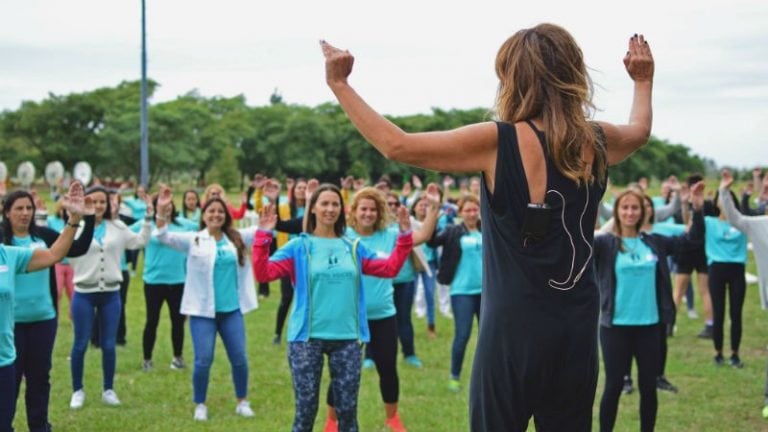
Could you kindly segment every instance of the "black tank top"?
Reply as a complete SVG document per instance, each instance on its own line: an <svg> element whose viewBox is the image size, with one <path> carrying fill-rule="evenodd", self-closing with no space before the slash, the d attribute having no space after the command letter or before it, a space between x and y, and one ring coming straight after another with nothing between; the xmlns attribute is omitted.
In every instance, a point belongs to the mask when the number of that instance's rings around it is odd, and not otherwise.
<svg viewBox="0 0 768 432"><path fill-rule="evenodd" d="M547 170L545 203L551 208L548 234L536 241L524 241L521 230L526 208L530 201L528 185L520 154L515 126L508 123L498 122L498 145L494 194L489 193L483 177L482 204L483 242L484 246L483 267L483 312L490 321L497 312L507 317L517 311L521 312L518 316L531 317L532 308L549 310L555 314L581 311L596 316L598 293L592 267L592 246L597 208L605 191L604 180L580 185L560 174L552 161L545 143L545 135L530 123L543 147ZM597 179L597 170L593 169L593 173ZM508 324L513 324L506 319L501 319Z"/></svg>

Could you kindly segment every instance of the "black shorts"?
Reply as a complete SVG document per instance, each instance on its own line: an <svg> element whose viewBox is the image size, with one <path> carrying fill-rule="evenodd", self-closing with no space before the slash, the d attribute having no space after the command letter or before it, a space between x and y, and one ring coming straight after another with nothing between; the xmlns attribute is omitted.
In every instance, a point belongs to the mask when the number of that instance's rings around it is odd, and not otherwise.
<svg viewBox="0 0 768 432"><path fill-rule="evenodd" d="M706 257L698 257L691 259L692 258L681 259L683 260L678 259L677 264L677 273L689 275L693 273L694 269L698 274L707 274L708 268Z"/></svg>

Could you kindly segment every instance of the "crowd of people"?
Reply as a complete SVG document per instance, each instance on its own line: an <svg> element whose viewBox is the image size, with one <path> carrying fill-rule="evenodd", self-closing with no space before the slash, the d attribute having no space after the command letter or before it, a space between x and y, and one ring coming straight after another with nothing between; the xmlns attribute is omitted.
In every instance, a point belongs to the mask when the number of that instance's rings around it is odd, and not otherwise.
<svg viewBox="0 0 768 432"><path fill-rule="evenodd" d="M281 180L258 174L238 203L232 203L221 185L175 192L160 184L153 195L140 186L131 197L99 185L87 189L75 181L47 219L36 217L44 201L28 191L14 191L4 196L0 240L0 432L11 431L20 384L24 380L27 420L30 431L52 430L48 414L51 360L62 291L68 295L74 331L70 359L72 390L70 409L82 409L86 402L83 374L88 342L101 350L103 404L121 405L114 384L117 345L126 344L126 295L131 275L141 274L144 285L143 371L154 370L153 352L163 303L171 313L172 369L187 368L182 354L187 320L192 343L192 402L195 421L208 421L207 395L217 333L221 337L231 368L236 416L254 417L248 398L248 348L244 316L270 294L270 282L279 280L280 300L275 319L274 345L286 342L294 399L293 431L311 431L318 413L324 357L328 358L331 379L326 395L325 431L358 431L357 408L362 369L376 369L386 425L392 432L406 431L399 409L398 346L408 367L421 368L412 315L426 316L428 338L436 335L436 310L453 318L454 329L445 389L461 392L461 374L475 319L479 327L470 387L470 423L472 430L525 430L532 416L538 430L590 430L601 347L605 384L598 410L600 431L614 430L620 394L633 391L632 362L637 364L641 431L654 430L658 410L657 390L678 392L665 373L669 341L684 294L692 302L691 274L694 270L705 317L701 337L713 339L714 365L743 368L740 352L748 238L753 243L764 307L768 305L768 218L762 198L754 209L750 195L757 185L768 187L759 170L740 200L730 189L734 178L724 170L718 190L708 199L701 176L692 174L681 184L673 176L663 181L661 197L648 196L647 181L639 181L603 200L607 186L607 166L617 164L646 142L651 128L651 94L654 66L649 46L642 35L631 36L624 62L635 87L630 119L626 125L587 121L584 110L591 106L591 84L578 46L564 28L546 24L517 32L501 46L495 66L500 80L496 120L444 132L407 134L369 107L347 82L355 58L323 41L327 83L356 128L388 158L436 171L482 173L467 180L456 194L450 176L440 185L414 177L397 193L386 176L372 186L348 176L336 184L301 178ZM730 352L723 351L726 302L730 318ZM136 267L138 250L144 250L144 269Z"/></svg>

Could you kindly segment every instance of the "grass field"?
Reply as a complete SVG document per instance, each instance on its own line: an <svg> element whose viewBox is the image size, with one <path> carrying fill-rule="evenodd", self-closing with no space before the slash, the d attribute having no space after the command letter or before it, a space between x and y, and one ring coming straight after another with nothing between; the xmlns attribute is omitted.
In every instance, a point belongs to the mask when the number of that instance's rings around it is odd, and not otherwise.
<svg viewBox="0 0 768 432"><path fill-rule="evenodd" d="M141 336L144 320L143 287L136 276L131 282L128 304L128 345L119 348L115 388L123 403L121 407L106 407L100 401L101 383L100 352L89 348L86 359L85 390L87 395L85 405L80 411L71 411L68 406L71 390L68 356L72 340L72 326L66 315L62 314L53 360L50 417L56 431L152 431L197 430L225 431L243 429L258 431L283 431L291 428L293 401L284 345L272 346L271 341L279 292L272 288L272 296L262 302L260 309L246 316L250 369L249 398L256 413L253 419L240 418L234 414L235 401L225 351L219 342L212 371L208 397L209 420L206 424L192 421L191 369L170 370L171 357L169 324L164 312L154 356L155 370L142 372ZM671 339L667 376L681 389L679 394L660 393L657 431L749 431L768 430L768 422L760 417L765 370L765 350L768 337L765 313L759 309L757 288L753 285L748 288L742 354L746 367L740 370L712 365L712 342L695 338L702 324L680 313L677 335ZM401 397L401 417L411 431L468 431L467 388L475 337L471 341L462 378L463 390L452 394L447 388L452 322L440 316L437 323L438 337L433 340L427 338L425 321L415 318L417 350L425 365L423 369L414 369L400 361ZM375 371L365 369L360 391L359 417L360 431L384 431L384 417ZM638 396L636 392L622 397L616 431L634 431L639 429ZM19 430L26 430L23 396L19 401L15 426ZM315 430L321 430L325 415L322 399ZM192 364L191 343L188 334L185 343L185 359ZM594 410L595 428L602 385L601 376ZM69 307L65 298L61 306Z"/></svg>
<svg viewBox="0 0 768 432"><path fill-rule="evenodd" d="M293 414L293 399L284 343L278 347L271 344L280 289L273 285L272 296L261 302L260 308L245 317L250 365L249 398L256 414L252 420L234 415L235 402L226 354L220 341L217 346L208 394L209 422L199 423L192 421L191 382L192 349L188 332L185 340L184 355L189 367L184 370L171 370L170 331L167 312L163 310L154 357L155 369L149 373L141 370L142 357L141 340L144 322L143 284L137 276L131 280L127 309L128 345L118 348L115 389L123 403L121 407L107 407L101 403L101 380L100 351L89 348L86 358L85 379L86 403L80 411L70 411L71 379L68 358L72 342L72 325L66 314L62 313L53 359L50 419L56 431L169 431L180 430L225 431L242 429L267 432L289 430ZM660 392L657 431L768 431L768 420L761 419L768 333L768 317L759 307L759 298L756 285L749 285L744 311L744 334L740 356L746 365L744 369L717 368L712 364L713 350L711 341L695 338L702 325L702 320L690 320L684 312L678 315L678 333L669 341L668 378L681 389L678 395ZM425 321L414 317L417 351L426 367L417 370L399 360L401 417L410 431L448 432L468 430L468 379L476 339L470 340L462 376L462 389L458 394L447 391L451 341L453 330L452 322L438 314L438 338L427 339ZM358 417L361 431L385 431L383 406L380 399L376 371L364 369L360 392ZM616 431L639 431L639 394L622 396ZM23 397L19 397L15 426L17 431L27 430ZM321 430L325 418L324 393L328 381L326 374L315 430ZM593 429L597 431L597 416L602 387L601 375L593 411ZM65 311L69 304L64 297L60 309ZM756 273L751 258L748 271ZM729 346L727 320L725 346Z"/></svg>

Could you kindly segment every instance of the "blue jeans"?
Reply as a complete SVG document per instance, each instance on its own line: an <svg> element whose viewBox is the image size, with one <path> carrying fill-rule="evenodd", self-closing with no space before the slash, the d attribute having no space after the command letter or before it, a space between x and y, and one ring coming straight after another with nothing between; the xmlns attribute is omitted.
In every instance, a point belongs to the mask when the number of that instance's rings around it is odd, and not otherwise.
<svg viewBox="0 0 768 432"><path fill-rule="evenodd" d="M393 283L394 291L394 301L396 309L396 316L398 331L398 337L402 347L403 355L407 357L415 355L414 336L411 314L414 301L415 291L415 281L407 281L409 282Z"/></svg>
<svg viewBox="0 0 768 432"><path fill-rule="evenodd" d="M16 401L15 378L14 364L12 363L9 365L0 367L0 432L13 432L12 422L15 415Z"/></svg>
<svg viewBox="0 0 768 432"><path fill-rule="evenodd" d="M58 325L58 318L53 318L48 320L25 323L16 322L14 330L14 338L17 354L15 365L16 383L15 392L18 398L22 379L26 380L25 397L28 429L32 432L42 432L50 430L51 426L48 421L48 414L50 390L50 372L52 364L52 353Z"/></svg>
<svg viewBox="0 0 768 432"><path fill-rule="evenodd" d="M429 264L432 275L430 277L425 271L418 274L421 279L424 291L424 295L426 304L426 313L428 325L434 326L435 322L435 282L437 268L437 264L431 261Z"/></svg>
<svg viewBox="0 0 768 432"><path fill-rule="evenodd" d="M113 385L116 362L116 353L115 349L117 329L121 313L120 291L112 291L110 292L86 293L75 292L71 305L74 330L74 341L71 353L71 367L73 392L83 388L84 357L91 334L95 316L98 310L98 322L102 357L103 383L104 390L112 389Z"/></svg>
<svg viewBox="0 0 768 432"><path fill-rule="evenodd" d="M193 388L193 399L196 404L204 403L206 399L210 368L214 358L215 340L217 331L222 339L230 362L232 378L235 389L235 394L238 399L243 399L247 396L248 376L248 364L245 346L246 342L243 316L239 309L232 312L216 313L215 319L196 316L189 316L190 330L194 353Z"/></svg>
<svg viewBox="0 0 768 432"><path fill-rule="evenodd" d="M329 395L338 419L338 430L342 432L354 432L358 431L357 414L357 404L360 381L361 365L361 346L356 340L325 340L311 339L305 342L288 342L288 357L292 377L295 400L295 414L292 432L311 432L313 427L318 408L319 392L323 367L323 354L328 355L331 380Z"/></svg>
<svg viewBox="0 0 768 432"><path fill-rule="evenodd" d="M454 317L454 322L455 332L452 346L451 365L451 375L453 379L458 379L460 375L464 358L466 347L471 335L472 329L472 322L473 316L476 316L479 323L480 312L481 296L479 295L451 295L451 301Z"/></svg>

